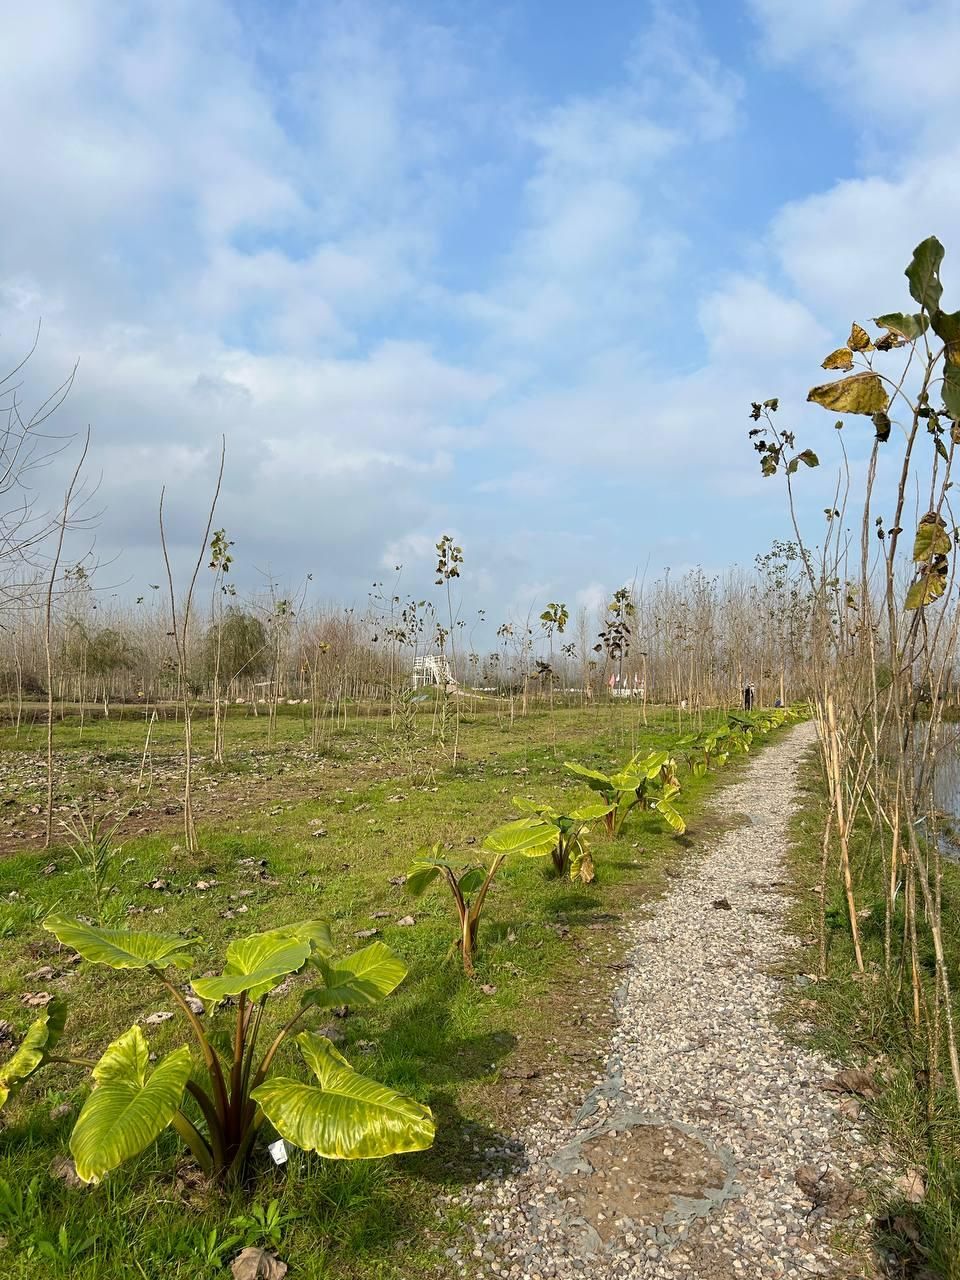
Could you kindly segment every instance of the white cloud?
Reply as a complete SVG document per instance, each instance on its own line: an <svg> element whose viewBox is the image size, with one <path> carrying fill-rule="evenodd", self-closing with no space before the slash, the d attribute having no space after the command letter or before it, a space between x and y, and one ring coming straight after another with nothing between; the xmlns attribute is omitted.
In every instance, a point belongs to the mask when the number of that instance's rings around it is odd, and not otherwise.
<svg viewBox="0 0 960 1280"><path fill-rule="evenodd" d="M489 327L491 348L500 353L518 342L544 360L566 359L570 350L602 349L648 313L651 301L675 275L686 238L674 219L675 199L671 186L686 151L717 140L734 126L741 82L704 50L696 25L656 5L651 20L625 55L619 83L596 94L575 96L517 120L518 137L532 149L530 174L523 187L523 225L493 285L482 293L470 292L454 301Z"/></svg>
<svg viewBox="0 0 960 1280"><path fill-rule="evenodd" d="M954 0L812 0L800 5L791 0L748 0L760 26L766 51L773 60L797 65L827 93L838 114L856 129L891 128L898 134L918 130L946 138L950 132L942 112L956 107L959 94L957 68L960 51L960 12Z"/></svg>
<svg viewBox="0 0 960 1280"><path fill-rule="evenodd" d="M960 222L960 152L949 127L960 105L960 14L952 1L748 0L764 56L788 84L800 76L832 105L837 136L790 136L782 145L845 155L835 138L855 139L859 166L781 205L739 253L711 240L714 194L722 196L716 231L748 176L736 167L738 130L763 128L745 107L745 82L706 48L691 11L657 2L608 74L536 89L496 46L504 28L435 22L430 5L347 2L265 8L152 0L133 11L102 1L49 0L42 17L23 5L10 15L0 53L0 103L8 149L0 264L0 326L5 348L18 355L42 313L45 333L27 382L42 391L82 359L68 422L93 422L95 463L104 469L105 543L140 548L138 566L156 552L154 497L164 479L171 484L171 517L187 542L210 487L221 432L229 439L223 516L251 561L317 568L346 593L378 566L416 560L428 579L433 545L443 528L463 528L471 589L523 606L516 591L604 594L598 583L668 551L663 526L697 513L683 557L723 558L741 526L767 537L773 500L755 478L745 436L749 401L778 393L816 439L833 429L828 415L799 410L820 358L857 317L904 302L903 269L912 244L933 231L948 242L947 289L960 285L950 233Z"/></svg>
<svg viewBox="0 0 960 1280"><path fill-rule="evenodd" d="M850 319L861 315L865 304L877 313L897 309L906 301L903 272L913 247L929 235L938 234L950 250L952 229L960 225L960 147L947 138L943 146L931 154L906 158L897 179L875 176L841 181L828 191L789 204L779 213L772 226L771 241L784 273L797 293L823 314ZM951 289L960 286L957 252L948 255L944 270L944 281Z"/></svg>

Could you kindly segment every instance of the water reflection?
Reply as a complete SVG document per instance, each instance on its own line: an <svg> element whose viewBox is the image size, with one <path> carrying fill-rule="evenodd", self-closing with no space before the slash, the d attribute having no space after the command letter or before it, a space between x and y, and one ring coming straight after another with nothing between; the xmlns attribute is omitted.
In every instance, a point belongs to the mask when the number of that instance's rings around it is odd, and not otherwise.
<svg viewBox="0 0 960 1280"><path fill-rule="evenodd" d="M933 778L933 795L935 807L945 818L939 841L941 852L952 859L960 860L960 726L949 724L940 726L937 735L937 752Z"/></svg>
<svg viewBox="0 0 960 1280"><path fill-rule="evenodd" d="M956 725L943 725L938 734L939 740L934 775L934 803L939 810L960 820L960 731Z"/></svg>

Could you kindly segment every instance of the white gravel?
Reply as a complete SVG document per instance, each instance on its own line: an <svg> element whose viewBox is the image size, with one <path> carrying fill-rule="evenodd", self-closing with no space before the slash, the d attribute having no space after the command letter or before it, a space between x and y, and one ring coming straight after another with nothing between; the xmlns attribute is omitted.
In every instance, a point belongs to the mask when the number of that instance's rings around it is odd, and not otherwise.
<svg viewBox="0 0 960 1280"><path fill-rule="evenodd" d="M542 1278L589 1275L595 1280L840 1276L864 1274L850 1257L842 1257L830 1243L843 1211L817 1209L795 1180L797 1168L807 1164L837 1180L863 1184L871 1156L856 1118L841 1117L838 1097L821 1088L837 1067L794 1042L777 1024L785 983L770 973L797 944L784 927L786 826L795 800L797 765L814 740L814 726L802 723L752 757L740 781L723 789L716 803L720 813L744 817L702 856L694 855L667 895L627 926L632 949L605 1077L574 1118L561 1102L518 1135L526 1161L455 1198L481 1210L483 1226L472 1256L486 1276ZM576 1167L578 1141L599 1131L655 1121L677 1124L703 1143L729 1174L722 1194L674 1204L674 1213L622 1224L598 1234L563 1175ZM731 910L713 907L725 898Z"/></svg>

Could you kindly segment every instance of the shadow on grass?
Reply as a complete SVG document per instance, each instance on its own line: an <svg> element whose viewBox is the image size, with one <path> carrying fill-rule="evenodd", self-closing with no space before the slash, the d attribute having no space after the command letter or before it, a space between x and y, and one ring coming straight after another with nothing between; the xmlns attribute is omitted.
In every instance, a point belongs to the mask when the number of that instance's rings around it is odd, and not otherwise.
<svg viewBox="0 0 960 1280"><path fill-rule="evenodd" d="M491 1152L513 1152L512 1142L496 1130L462 1114L455 1100L460 1086L494 1076L500 1064L515 1051L518 1041L513 1033L502 1029L472 1030L476 1014L470 998L473 989L451 961L419 984L415 999L390 1011L390 1019L377 1032L385 1076L394 1088L412 1087L433 1110L436 1123L436 1143L430 1150L404 1159L403 1168L436 1184L459 1185L475 1181L491 1164ZM511 1154L498 1156L499 1162L509 1164L513 1158ZM486 944L492 941L492 929Z"/></svg>
<svg viewBox="0 0 960 1280"><path fill-rule="evenodd" d="M891 1199L874 1219L873 1241L876 1252L888 1263L888 1274L908 1280L960 1280L960 1224L953 1213L953 1206L960 1195L960 1180L955 1173L952 1187L938 1188L939 1193L918 1204L899 1198Z"/></svg>
<svg viewBox="0 0 960 1280"><path fill-rule="evenodd" d="M540 900L538 915L540 919L583 925L615 921L620 918L617 914L607 911L596 895L575 886L556 883L554 887L546 891Z"/></svg>
<svg viewBox="0 0 960 1280"><path fill-rule="evenodd" d="M492 1127L462 1114L450 1093L443 1091L433 1096L430 1102L437 1125L437 1136L433 1148L406 1158L405 1165L412 1173L434 1184L453 1187L469 1184L496 1174L501 1176L519 1171L527 1163L522 1143Z"/></svg>
<svg viewBox="0 0 960 1280"><path fill-rule="evenodd" d="M416 1000L393 1013L391 1019L377 1035L383 1059L390 1065L392 1080L401 1079L409 1073L411 1078L436 1090L487 1077L496 1067L498 1062L514 1051L517 1041L515 1034L502 1030L494 1030L473 1034L459 1029L451 1007L458 987L465 980L456 975L441 973L428 992L419 992Z"/></svg>

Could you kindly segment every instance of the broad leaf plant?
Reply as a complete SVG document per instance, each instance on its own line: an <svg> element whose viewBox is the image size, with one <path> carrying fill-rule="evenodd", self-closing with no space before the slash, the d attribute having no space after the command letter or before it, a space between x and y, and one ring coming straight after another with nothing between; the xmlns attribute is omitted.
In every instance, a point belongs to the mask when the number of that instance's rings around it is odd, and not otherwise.
<svg viewBox="0 0 960 1280"><path fill-rule="evenodd" d="M70 1149L79 1179L92 1184L143 1151L172 1125L209 1178L228 1181L241 1176L265 1121L291 1144L329 1159L366 1159L422 1150L433 1144L434 1124L429 1108L355 1071L326 1036L304 1029L294 1039L310 1078L306 1080L272 1072L277 1053L311 1009L345 1005L366 1007L389 995L406 976L405 966L389 948L378 941L346 957L335 958L328 922L310 920L237 939L229 945L221 974L189 979L195 998L186 997L170 973L191 970L196 939L97 927L58 915L50 915L43 926L87 961L117 970L146 970L166 989L186 1019L202 1061L202 1069L188 1045L179 1046L151 1066L149 1044L139 1024L122 1033L96 1061L58 1056L55 1051L65 1026L66 1006L55 999L31 1026L18 1050L0 1069L0 1106L46 1063L70 1063L91 1068L93 1087L72 1130ZM317 981L303 992L298 1010L272 1037L267 1034L265 1015L272 991L292 974L309 973ZM228 1001L236 1006L229 1049L218 1048L216 1011ZM206 1020L196 1010L196 997L203 1003Z"/></svg>

